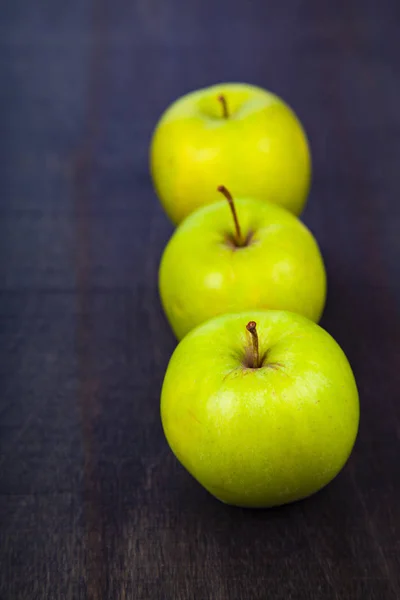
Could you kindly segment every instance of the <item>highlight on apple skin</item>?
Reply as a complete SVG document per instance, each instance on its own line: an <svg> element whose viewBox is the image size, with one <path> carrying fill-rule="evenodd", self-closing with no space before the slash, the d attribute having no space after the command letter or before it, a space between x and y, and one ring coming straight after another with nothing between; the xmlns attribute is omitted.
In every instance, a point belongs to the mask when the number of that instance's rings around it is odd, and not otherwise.
<svg viewBox="0 0 400 600"><path fill-rule="evenodd" d="M166 438L174 454L191 475L213 495L223 502L244 507L270 507L300 500L322 489L341 471L351 452L357 435L359 420L359 400L355 380L347 358L337 343L325 330L302 316L283 311L252 311L224 315L211 320L195 329L182 340L171 357L164 380L161 397L161 417Z"/></svg>
<svg viewBox="0 0 400 600"><path fill-rule="evenodd" d="M326 292L326 275L323 260L317 243L310 231L293 215L279 206L251 198L233 198L226 186L219 186L220 197L226 196L224 200L202 208L185 219L175 231L166 247L161 260L159 272L159 292L165 313L176 336L180 339L196 326L217 315L249 309L281 309L299 313L316 322L320 319L325 304Z"/></svg>
<svg viewBox="0 0 400 600"><path fill-rule="evenodd" d="M242 83L223 83L190 93L177 100L164 112L153 133L150 149L150 168L156 192L167 214L174 223L178 224L196 209L219 200L216 188L221 181L239 197L249 197L278 204L297 215L301 213L307 200L311 179L311 159L307 137L300 122L292 110L281 98L259 87Z"/></svg>

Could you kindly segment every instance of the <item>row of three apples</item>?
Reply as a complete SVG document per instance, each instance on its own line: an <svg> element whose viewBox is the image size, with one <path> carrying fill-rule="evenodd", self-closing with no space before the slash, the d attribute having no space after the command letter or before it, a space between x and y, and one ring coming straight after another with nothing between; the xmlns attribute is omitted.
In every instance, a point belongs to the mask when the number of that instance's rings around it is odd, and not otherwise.
<svg viewBox="0 0 400 600"><path fill-rule="evenodd" d="M209 491L225 502L247 506L268 506L293 501L320 489L342 469L354 443L359 421L358 394L352 371L343 352L329 334L315 324L322 314L326 292L326 278L322 257L314 237L293 213L300 214L308 195L311 169L307 139L297 117L279 97L252 86L232 84L212 87L185 96L172 105L161 118L152 140L151 163L156 190L170 218L179 225L168 244L161 262L159 277L160 293L165 312L178 339L184 338L172 356L164 382L161 403L164 431L174 453L184 465Z"/></svg>

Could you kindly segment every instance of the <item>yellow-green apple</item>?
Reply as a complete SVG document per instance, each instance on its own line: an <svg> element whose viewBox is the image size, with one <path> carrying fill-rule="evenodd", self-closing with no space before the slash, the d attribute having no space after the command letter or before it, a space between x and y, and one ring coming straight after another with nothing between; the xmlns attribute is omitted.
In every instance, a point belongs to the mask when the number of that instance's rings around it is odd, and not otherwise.
<svg viewBox="0 0 400 600"><path fill-rule="evenodd" d="M306 135L297 117L283 100L268 91L251 85L226 83L193 92L180 98L165 111L157 125L151 142L150 165L156 191L170 219L176 224L199 207L219 200L215 190L221 180L239 196L252 197L281 205L297 215L301 213L309 191L311 175L311 159Z"/></svg>
<svg viewBox="0 0 400 600"><path fill-rule="evenodd" d="M234 201L227 189L220 185L220 190L229 203L225 200L202 208L189 216L178 226L166 247L162 257L159 272L159 287L161 300L166 314L174 332L179 339L200 323L220 314L250 309L282 309L300 313L314 321L319 321L324 307L326 292L326 277L324 265L317 243L309 230L293 215L283 208L263 201L245 198ZM234 219L229 213L230 205Z"/></svg>
<svg viewBox="0 0 400 600"><path fill-rule="evenodd" d="M292 502L306 497L321 489L337 475L348 459L356 438L359 420L359 404L356 383L346 356L332 337L318 325L299 315L283 311L249 311L242 313L224 315L211 320L195 329L180 342L170 360L163 384L161 398L161 418L166 438L173 452L186 469L212 494L223 502L244 507L268 507Z"/></svg>

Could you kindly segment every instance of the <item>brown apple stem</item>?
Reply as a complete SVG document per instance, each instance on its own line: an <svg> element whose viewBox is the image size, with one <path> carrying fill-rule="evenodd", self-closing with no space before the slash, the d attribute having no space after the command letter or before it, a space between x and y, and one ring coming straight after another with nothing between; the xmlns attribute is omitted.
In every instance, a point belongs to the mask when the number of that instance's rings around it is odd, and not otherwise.
<svg viewBox="0 0 400 600"><path fill-rule="evenodd" d="M219 95L218 97L218 101L221 103L222 107L223 114L223 118L227 119L229 118L229 114L228 107L226 99L224 95Z"/></svg>
<svg viewBox="0 0 400 600"><path fill-rule="evenodd" d="M259 351L258 336L256 327L256 323L255 321L251 321L247 324L246 328L250 333L252 337L253 351L253 368L259 368Z"/></svg>
<svg viewBox="0 0 400 600"><path fill-rule="evenodd" d="M243 244L240 226L237 215L235 206L234 201L232 196L225 186L222 185L217 188L217 190L224 195L228 202L231 210L235 225L236 233L236 242L239 247Z"/></svg>

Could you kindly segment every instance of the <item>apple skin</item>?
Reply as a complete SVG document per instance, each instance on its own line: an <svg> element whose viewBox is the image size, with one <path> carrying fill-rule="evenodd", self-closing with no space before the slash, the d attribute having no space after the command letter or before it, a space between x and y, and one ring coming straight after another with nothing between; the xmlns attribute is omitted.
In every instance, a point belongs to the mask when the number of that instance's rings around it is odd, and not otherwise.
<svg viewBox="0 0 400 600"><path fill-rule="evenodd" d="M311 159L306 135L299 121L291 109L277 96L256 86L236 83L226 83L195 91L180 98L165 111L157 125L152 138L150 153L150 169L157 194L167 214L174 223L178 224L188 215L200 207L220 200L215 188L222 182L238 196L249 196L281 205L298 216L303 209L309 192L311 177ZM217 100L221 93L225 98L231 115L224 119L221 103Z"/></svg>
<svg viewBox="0 0 400 600"><path fill-rule="evenodd" d="M326 295L326 274L322 258L316 241L308 229L293 215L279 206L258 200L236 199L235 205L243 236L254 233L247 247L238 248L229 242L229 237L234 235L235 228L228 204L225 200L202 208L191 215L176 229L164 251L159 270L159 291L164 310L175 334L179 340L196 326L216 315L250 309L279 309L297 312L316 322L320 319L324 307Z"/></svg>
<svg viewBox="0 0 400 600"><path fill-rule="evenodd" d="M161 397L161 417L166 438L173 452L185 468L214 496L225 503L245 507L268 507L285 504L307 497L327 485L340 471L349 457L357 435L359 419L359 403L356 383L348 360L335 340L321 327L299 315L283 311L249 311L215 318L194 330L180 342L172 356L164 380ZM250 320L256 321L261 356L266 356L263 367L257 369L249 368L243 364L250 342L246 326Z"/></svg>

